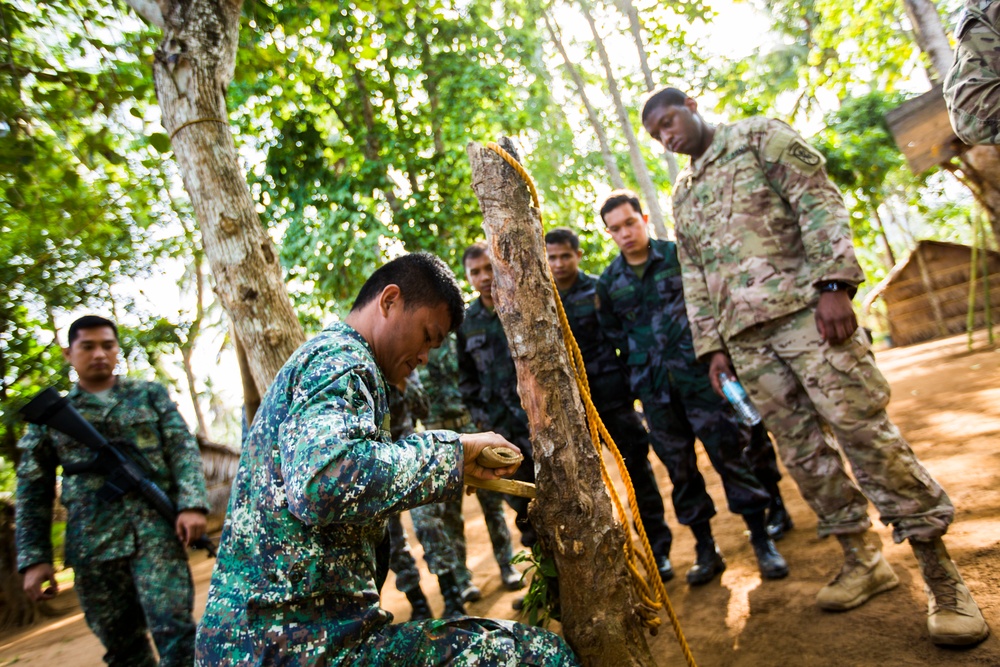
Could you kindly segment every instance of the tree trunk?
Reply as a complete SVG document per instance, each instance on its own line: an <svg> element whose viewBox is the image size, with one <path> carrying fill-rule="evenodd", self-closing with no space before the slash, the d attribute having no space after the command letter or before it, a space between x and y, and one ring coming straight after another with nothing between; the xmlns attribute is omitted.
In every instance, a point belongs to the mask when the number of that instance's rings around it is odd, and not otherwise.
<svg viewBox="0 0 1000 667"><path fill-rule="evenodd" d="M252 375L246 350L234 328L231 332L241 376L244 404L244 413L246 427L251 425L262 400L261 392ZM246 435L244 430L242 437Z"/></svg>
<svg viewBox="0 0 1000 667"><path fill-rule="evenodd" d="M642 26L638 11L631 0L616 0L616 6L628 17L631 31L638 53L646 87L647 93L651 93L657 88L650 68L642 34ZM663 155L667 165L671 184L675 184L679 170L677 159L673 152L664 148Z"/></svg>
<svg viewBox="0 0 1000 667"><path fill-rule="evenodd" d="M895 266L896 262L894 254L886 232L884 224L878 210L879 206L879 202L875 201L871 201L869 205L878 228L877 232L882 242L884 251L884 256L886 263L886 267L889 271Z"/></svg>
<svg viewBox="0 0 1000 667"><path fill-rule="evenodd" d="M587 113L588 118L598 140L602 158L614 188L619 189L626 189L625 184L609 142L606 131L596 112L585 90L585 83L576 65L572 62L567 53L559 35L552 25L547 12L543 12L543 18L550 37L562 57L565 69L572 79Z"/></svg>
<svg viewBox="0 0 1000 667"><path fill-rule="evenodd" d="M960 160L964 174L977 190L977 199L987 212L995 239L1000 245L1000 153L996 146L974 146L961 155ZM904 0L904 6L914 28L914 38L919 48L929 56L933 70L931 79L943 80L953 61L953 51L935 4L930 0Z"/></svg>
<svg viewBox="0 0 1000 667"><path fill-rule="evenodd" d="M26 626L35 622L39 615L39 607L28 597L23 588L23 576L17 572L16 542L15 537L14 502L9 500L0 500L0 630Z"/></svg>
<svg viewBox="0 0 1000 667"><path fill-rule="evenodd" d="M248 351L249 365L257 386L266 388L286 360L305 339L287 292L273 243L261 225L238 156L227 121L226 92L234 71L242 2L238 0L126 0L149 23L162 29L163 39L154 56L153 75L164 127L170 132L173 150L199 225L204 250L214 276L218 297Z"/></svg>
<svg viewBox="0 0 1000 667"><path fill-rule="evenodd" d="M616 521L587 427L586 420L557 319L554 293L547 268L540 221L523 179L494 152L471 142L467 149L472 166L472 182L483 212L483 223L494 271L493 293L497 311L506 331L517 370L519 395L528 415L536 463L537 497L530 510L543 544L553 555L561 582L573 582L559 588L564 635L585 666L623 666L654 665L645 640L623 554L626 530ZM508 152L515 154L511 141L500 140Z"/></svg>
<svg viewBox="0 0 1000 667"><path fill-rule="evenodd" d="M607 51L596 26L589 3L585 0L580 0L580 5L592 32L596 47L605 72L609 90L614 102L619 120L628 143L630 160L645 201L648 212L658 238L663 239L668 238L665 218L659 203L657 190L653 183L643 157L627 111L623 103Z"/></svg>

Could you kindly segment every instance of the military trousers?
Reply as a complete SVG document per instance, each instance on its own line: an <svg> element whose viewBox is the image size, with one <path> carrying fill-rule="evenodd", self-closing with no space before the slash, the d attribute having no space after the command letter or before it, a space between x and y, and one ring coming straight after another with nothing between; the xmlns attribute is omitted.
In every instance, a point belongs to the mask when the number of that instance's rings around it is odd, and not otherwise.
<svg viewBox="0 0 1000 667"><path fill-rule="evenodd" d="M401 521L401 514L396 513L390 516L388 520L388 531L390 542L389 569L395 574L395 583L397 590L405 594L418 589L420 585L420 576L418 568L409 546L406 533Z"/></svg>
<svg viewBox="0 0 1000 667"><path fill-rule="evenodd" d="M502 567L510 564L513 554L512 544L503 504L503 498L501 494L483 489L476 489L476 495L480 505L491 542L493 553L498 565ZM462 498L444 502L443 522L448 539L455 551L458 564L457 577L459 585L464 588L472 582L472 573L466 565L467 549L465 534L465 524L462 508Z"/></svg>
<svg viewBox="0 0 1000 667"><path fill-rule="evenodd" d="M543 629L509 621L466 617L385 625L370 634L339 663L360 667L429 667L446 666L463 667L469 665L484 667L533 666L542 667L573 667L580 664L570 648L558 635Z"/></svg>
<svg viewBox="0 0 1000 667"><path fill-rule="evenodd" d="M885 411L891 388L875 364L867 336L861 328L847 341L837 347L823 341L817 330L812 307L749 329L726 342L735 369L765 422L777 438L782 461L819 519L819 535L859 533L869 528L868 499L878 508L882 522L893 527L896 542L912 537L932 539L945 533L955 511L946 493L922 465ZM841 450L850 463L857 485L847 474ZM828 440L823 426L828 425L841 449Z"/></svg>
<svg viewBox="0 0 1000 667"><path fill-rule="evenodd" d="M641 520L654 554L658 556L669 556L672 540L672 534L664 519L664 507L660 490L657 484L648 458L649 450L649 437L641 418L632 405L624 405L598 410L601 419L623 457L635 494Z"/></svg>
<svg viewBox="0 0 1000 667"><path fill-rule="evenodd" d="M195 624L192 614L194 598L193 584L187 560L182 557L146 553L141 549L132 557L74 566L75 588L88 625L106 649L103 659L111 667L142 667L160 665L164 667L190 667L194 662ZM151 634L160 658L158 663L150 644L147 632Z"/></svg>
<svg viewBox="0 0 1000 667"><path fill-rule="evenodd" d="M747 460L754 474L768 492L773 496L778 483L782 477L778 467L776 451L772 440L762 420L761 422L751 428L750 441L744 451Z"/></svg>
<svg viewBox="0 0 1000 667"><path fill-rule="evenodd" d="M730 511L744 516L766 510L771 498L751 470L744 455L744 450L749 441L749 430L739 424L729 405L712 391L707 379L699 374L697 383L693 378L671 378L667 387L636 387L650 431L650 442L655 452L667 469L673 485L672 498L678 522L689 526L710 520L715 514L714 504L706 489L704 479L697 466L695 438L701 441L712 464L720 476Z"/></svg>

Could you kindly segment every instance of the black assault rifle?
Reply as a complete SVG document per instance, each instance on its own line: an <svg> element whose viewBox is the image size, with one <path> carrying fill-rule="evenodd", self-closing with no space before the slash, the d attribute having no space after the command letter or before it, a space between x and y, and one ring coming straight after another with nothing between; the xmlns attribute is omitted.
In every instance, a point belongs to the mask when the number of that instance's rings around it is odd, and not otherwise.
<svg viewBox="0 0 1000 667"><path fill-rule="evenodd" d="M98 432L75 408L68 400L51 387L39 393L19 411L21 415L28 423L46 426L62 433L83 444L96 454L88 463L64 465L64 472L71 474L86 472L96 472L106 476L106 481L97 494L103 501L112 502L134 489L142 497L174 527L178 512L165 492L148 478L146 471ZM203 535L190 546L205 549L212 558L216 556L215 546L208 537Z"/></svg>

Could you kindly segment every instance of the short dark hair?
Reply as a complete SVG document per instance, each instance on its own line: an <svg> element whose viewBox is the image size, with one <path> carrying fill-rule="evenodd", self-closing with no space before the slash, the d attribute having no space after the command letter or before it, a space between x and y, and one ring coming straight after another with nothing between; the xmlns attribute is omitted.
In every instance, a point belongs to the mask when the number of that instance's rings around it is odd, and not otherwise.
<svg viewBox="0 0 1000 667"><path fill-rule="evenodd" d="M676 106L682 106L689 97L688 95L676 88L671 87L667 87L654 92L649 96L644 104L641 115L641 121L644 123L649 115L653 110L661 107Z"/></svg>
<svg viewBox="0 0 1000 667"><path fill-rule="evenodd" d="M467 247L463 253L462 258L462 264L464 269L467 259L475 259L487 254L488 254L488 247L484 241L478 241Z"/></svg>
<svg viewBox="0 0 1000 667"><path fill-rule="evenodd" d="M574 231L567 227L558 227L552 229L545 235L544 240L546 244L569 244L573 250L580 250L580 242L579 237Z"/></svg>
<svg viewBox="0 0 1000 667"><path fill-rule="evenodd" d="M350 311L357 311L376 299L388 285L393 284L399 287L406 309L424 306L435 307L443 303L447 306L451 322L450 331L456 330L464 320L465 307L461 290L451 269L438 257L426 252L418 252L405 255L388 262L373 273L361 288Z"/></svg>
<svg viewBox="0 0 1000 667"><path fill-rule="evenodd" d="M81 330L100 328L107 327L112 329L116 340L119 340L118 331L115 323L103 317L92 315L88 315L80 318L73 322L70 326L68 336L68 346L72 346L73 343L78 336Z"/></svg>
<svg viewBox="0 0 1000 667"><path fill-rule="evenodd" d="M625 204L630 204L636 212L642 215L643 213L638 195L633 191L625 189L619 189L611 192L601 205L600 212L602 220L606 225L605 215L609 212Z"/></svg>

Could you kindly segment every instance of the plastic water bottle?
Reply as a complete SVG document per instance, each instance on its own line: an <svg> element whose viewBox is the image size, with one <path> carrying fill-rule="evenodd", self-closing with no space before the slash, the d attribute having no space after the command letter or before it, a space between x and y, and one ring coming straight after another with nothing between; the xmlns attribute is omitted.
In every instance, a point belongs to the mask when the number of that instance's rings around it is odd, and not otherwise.
<svg viewBox="0 0 1000 667"><path fill-rule="evenodd" d="M745 390L737 379L726 373L721 373L719 377L722 384L722 389L723 393L734 409L740 421L748 426L753 426L761 422L761 417L758 411L749 398Z"/></svg>

